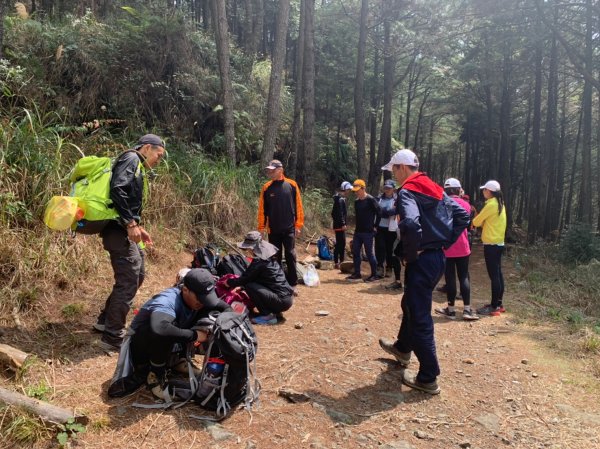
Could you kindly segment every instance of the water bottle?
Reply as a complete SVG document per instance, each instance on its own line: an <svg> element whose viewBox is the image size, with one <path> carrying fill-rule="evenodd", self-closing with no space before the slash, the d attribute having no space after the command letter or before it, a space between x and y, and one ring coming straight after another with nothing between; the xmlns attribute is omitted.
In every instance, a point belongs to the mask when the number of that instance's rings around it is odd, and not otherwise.
<svg viewBox="0 0 600 449"><path fill-rule="evenodd" d="M218 388L220 384L224 368L224 361L221 359L210 359L205 368L205 372L202 378L202 382L199 388L199 393L200 397L205 397L209 395L213 389Z"/></svg>

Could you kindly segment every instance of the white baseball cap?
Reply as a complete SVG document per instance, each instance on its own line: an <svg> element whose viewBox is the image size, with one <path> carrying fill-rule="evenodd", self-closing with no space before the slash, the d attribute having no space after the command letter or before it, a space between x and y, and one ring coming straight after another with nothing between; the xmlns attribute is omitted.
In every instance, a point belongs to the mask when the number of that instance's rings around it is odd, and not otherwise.
<svg viewBox="0 0 600 449"><path fill-rule="evenodd" d="M381 168L383 170L392 171L392 165L405 165L409 166L418 167L419 163L418 159L415 153L408 149L403 149L398 151L393 155L391 159L386 165Z"/></svg>
<svg viewBox="0 0 600 449"><path fill-rule="evenodd" d="M344 191L349 190L351 190L353 186L352 185L352 184L347 181L343 181L341 185L340 190Z"/></svg>
<svg viewBox="0 0 600 449"><path fill-rule="evenodd" d="M462 188L461 184L459 180L455 178L449 178L445 181L444 186L444 188Z"/></svg>
<svg viewBox="0 0 600 449"><path fill-rule="evenodd" d="M497 192L501 190L500 183L494 180L489 180L482 186L480 186L480 189L486 189L493 192Z"/></svg>

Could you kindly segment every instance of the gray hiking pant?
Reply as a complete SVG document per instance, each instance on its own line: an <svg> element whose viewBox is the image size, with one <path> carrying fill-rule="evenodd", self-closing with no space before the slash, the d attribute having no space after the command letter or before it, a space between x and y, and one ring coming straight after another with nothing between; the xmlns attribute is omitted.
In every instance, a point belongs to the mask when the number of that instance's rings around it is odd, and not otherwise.
<svg viewBox="0 0 600 449"><path fill-rule="evenodd" d="M125 327L127 315L132 305L137 291L143 282L145 274L144 265L144 254L137 244L128 239L126 230L116 224L111 223L102 231L103 247L109 252L115 280L112 291L107 300L97 320L99 324L104 324L105 328L102 340L112 345L120 346L125 334Z"/></svg>

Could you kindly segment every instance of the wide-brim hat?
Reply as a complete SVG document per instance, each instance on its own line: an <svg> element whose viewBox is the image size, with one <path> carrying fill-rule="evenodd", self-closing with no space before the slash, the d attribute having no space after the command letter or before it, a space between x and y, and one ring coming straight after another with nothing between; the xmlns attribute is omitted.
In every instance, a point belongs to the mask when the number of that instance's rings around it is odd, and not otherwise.
<svg viewBox="0 0 600 449"><path fill-rule="evenodd" d="M256 257L260 259L267 260L274 256L280 250L276 246L266 241L262 240L253 248L253 253Z"/></svg>

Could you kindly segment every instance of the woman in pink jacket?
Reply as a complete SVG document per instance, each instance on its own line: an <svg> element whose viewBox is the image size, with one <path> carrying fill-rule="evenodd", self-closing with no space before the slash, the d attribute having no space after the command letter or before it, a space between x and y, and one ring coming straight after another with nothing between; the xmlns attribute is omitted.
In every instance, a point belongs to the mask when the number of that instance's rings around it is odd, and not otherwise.
<svg viewBox="0 0 600 449"><path fill-rule="evenodd" d="M467 229L465 229L454 244L447 249L444 250L446 258L445 279L448 305L444 308L436 308L435 312L453 320L456 319L455 302L457 290L456 285L456 275L458 275L461 296L463 301L463 320L477 320L480 318L471 310L470 301L470 286L468 266L469 266L469 258L471 251L468 239ZM460 181L454 178L450 178L445 181L444 186L445 192L464 209L470 214L471 209L469 203L459 197L461 189Z"/></svg>

